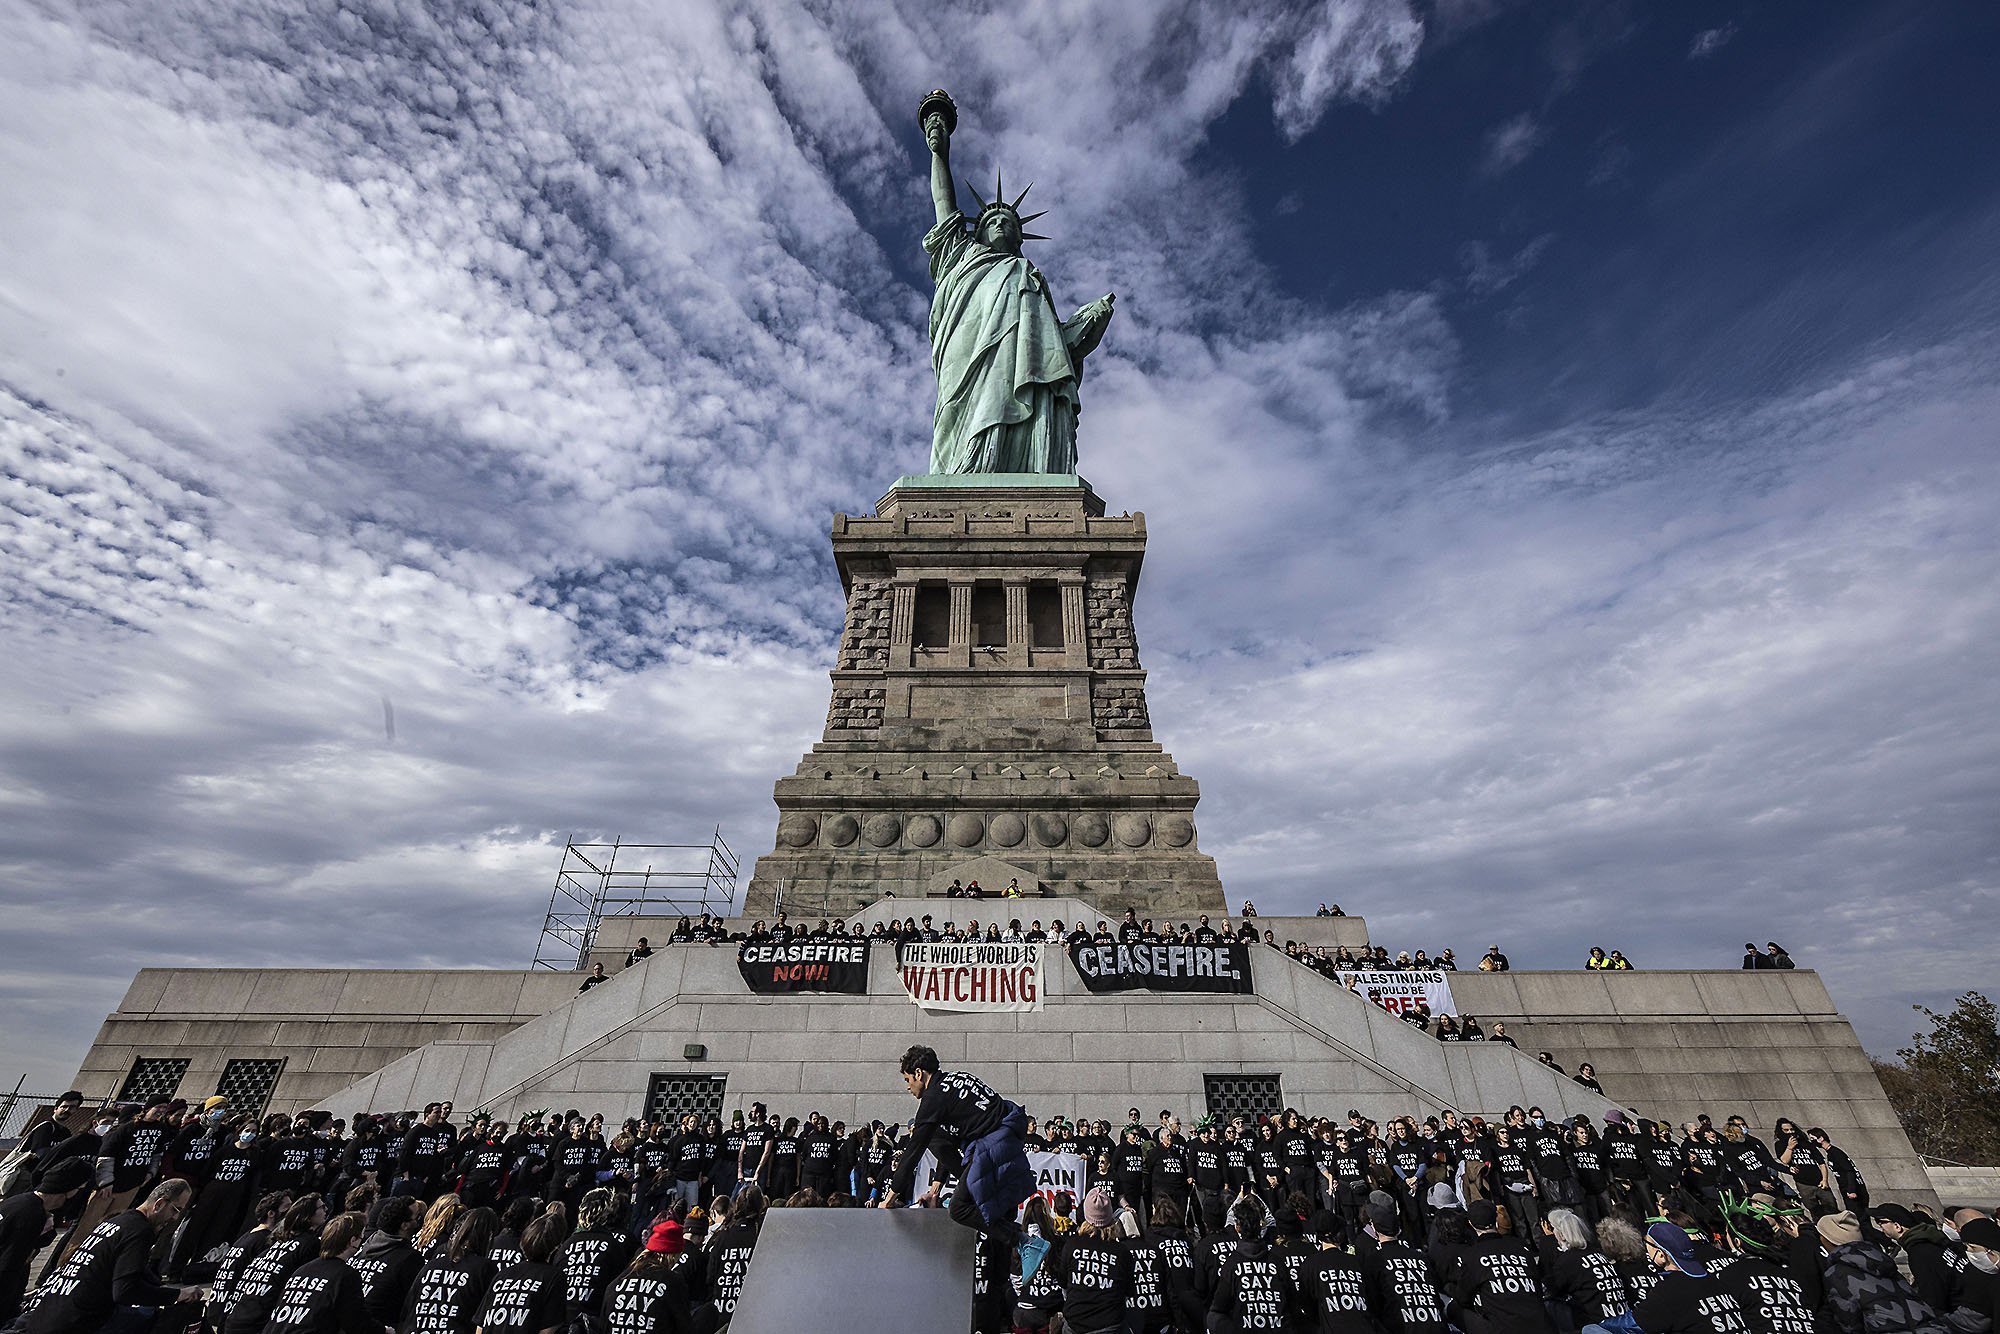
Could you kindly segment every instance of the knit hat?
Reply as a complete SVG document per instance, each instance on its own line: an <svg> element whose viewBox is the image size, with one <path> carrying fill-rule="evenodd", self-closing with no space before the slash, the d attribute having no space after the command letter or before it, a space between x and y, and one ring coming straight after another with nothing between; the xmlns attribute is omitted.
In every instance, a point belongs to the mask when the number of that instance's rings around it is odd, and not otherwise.
<svg viewBox="0 0 2000 1334"><path fill-rule="evenodd" d="M671 1218L655 1225L645 1245L647 1251L672 1255L681 1253L685 1246L682 1225Z"/></svg>
<svg viewBox="0 0 2000 1334"><path fill-rule="evenodd" d="M90 1185L95 1176L89 1163L79 1158L66 1158L50 1167L41 1177L36 1189L52 1194L65 1193Z"/></svg>
<svg viewBox="0 0 2000 1334"><path fill-rule="evenodd" d="M1662 1221L1653 1223L1647 1230L1646 1239L1666 1253L1677 1270L1692 1277L1703 1278L1710 1274L1706 1264L1694 1251L1692 1241L1687 1232L1672 1223Z"/></svg>
<svg viewBox="0 0 2000 1334"><path fill-rule="evenodd" d="M228 1106L230 1099L226 1096L217 1094L205 1099L201 1105L204 1112L212 1111L220 1107Z"/></svg>
<svg viewBox="0 0 2000 1334"><path fill-rule="evenodd" d="M1100 1226L1107 1226L1113 1223L1115 1216L1115 1203L1110 1193L1101 1186L1088 1192L1083 1201L1083 1214L1085 1223Z"/></svg>
<svg viewBox="0 0 2000 1334"><path fill-rule="evenodd" d="M1821 1237L1830 1248L1860 1242L1862 1235L1859 1222L1852 1210L1828 1215L1818 1220L1817 1227Z"/></svg>
<svg viewBox="0 0 2000 1334"><path fill-rule="evenodd" d="M1966 1222L1959 1230L1960 1240L1963 1244L1980 1247L1992 1251L2000 1251L2000 1222L1990 1217L1974 1217Z"/></svg>
<svg viewBox="0 0 2000 1334"><path fill-rule="evenodd" d="M1497 1226L1497 1208L1491 1200L1483 1199L1476 1199L1469 1202L1466 1207L1467 1220L1475 1229L1490 1230Z"/></svg>
<svg viewBox="0 0 2000 1334"><path fill-rule="evenodd" d="M1366 1208L1369 1223L1374 1227L1378 1235L1386 1232L1398 1217L1398 1208L1395 1199L1383 1192L1375 1191L1370 1194Z"/></svg>

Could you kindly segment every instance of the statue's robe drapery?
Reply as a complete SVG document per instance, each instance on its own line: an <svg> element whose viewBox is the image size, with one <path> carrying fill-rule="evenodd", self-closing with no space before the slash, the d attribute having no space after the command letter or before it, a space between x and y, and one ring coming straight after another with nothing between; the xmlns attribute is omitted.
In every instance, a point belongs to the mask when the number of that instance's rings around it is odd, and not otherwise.
<svg viewBox="0 0 2000 1334"><path fill-rule="evenodd" d="M1039 472L1072 474L1076 469L1075 428L1078 409L1078 370L1042 275L1025 258L988 247L974 236L964 215L956 213L927 232L924 243L935 285L929 328L938 388L931 467L933 473Z"/></svg>

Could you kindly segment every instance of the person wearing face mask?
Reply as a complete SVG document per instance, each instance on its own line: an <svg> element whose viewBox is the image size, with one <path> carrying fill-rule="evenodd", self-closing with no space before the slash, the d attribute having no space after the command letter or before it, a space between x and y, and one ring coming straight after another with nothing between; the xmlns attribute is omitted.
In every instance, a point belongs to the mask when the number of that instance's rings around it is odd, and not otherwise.
<svg viewBox="0 0 2000 1334"><path fill-rule="evenodd" d="M1959 1240L1964 1246L1968 1267L1965 1277L1965 1306L1987 1317L1991 1329L2000 1329L2000 1221L1975 1213L1958 1226Z"/></svg>
<svg viewBox="0 0 2000 1334"><path fill-rule="evenodd" d="M1937 1225L1929 1219L1901 1205L1887 1201L1874 1207L1868 1215L1878 1230L1901 1250L1919 1297L1934 1310L1945 1315L1964 1305L1966 1274L1969 1268L1966 1248L1946 1238Z"/></svg>
<svg viewBox="0 0 2000 1334"><path fill-rule="evenodd" d="M241 1230L246 1215L259 1190L266 1155L251 1127L239 1119L225 1121L214 1128L219 1145L210 1164L209 1179L197 1198L165 1268L168 1276L178 1278L200 1265L205 1273L219 1258L219 1254Z"/></svg>

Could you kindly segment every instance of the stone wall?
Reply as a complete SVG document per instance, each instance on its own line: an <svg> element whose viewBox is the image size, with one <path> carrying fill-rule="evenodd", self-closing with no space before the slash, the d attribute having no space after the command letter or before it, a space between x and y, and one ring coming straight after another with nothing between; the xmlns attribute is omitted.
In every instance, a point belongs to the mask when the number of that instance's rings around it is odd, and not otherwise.
<svg viewBox="0 0 2000 1334"><path fill-rule="evenodd" d="M1921 1194L1929 1183L1850 1023L1838 1013L1818 974L1808 971L1652 971L1624 973L1568 972L1461 973L1452 981L1455 1001L1487 1024L1502 1019L1524 1050L1547 1050L1570 1072L1589 1060L1608 1095L1646 1114L1683 1121L1704 1110L1719 1121L1740 1112L1764 1138L1780 1115L1823 1128L1857 1160L1872 1187Z"/></svg>

